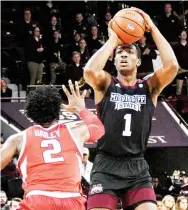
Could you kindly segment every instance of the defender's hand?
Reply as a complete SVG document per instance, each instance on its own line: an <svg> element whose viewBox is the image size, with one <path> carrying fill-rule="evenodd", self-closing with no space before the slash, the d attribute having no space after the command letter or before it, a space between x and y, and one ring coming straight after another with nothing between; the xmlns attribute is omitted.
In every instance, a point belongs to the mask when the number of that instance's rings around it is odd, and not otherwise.
<svg viewBox="0 0 188 210"><path fill-rule="evenodd" d="M155 26L155 25L151 19L150 16L140 9L133 7L131 7L131 11L132 10L139 13L144 19L145 21L146 27L146 31L151 32L152 30Z"/></svg>
<svg viewBox="0 0 188 210"><path fill-rule="evenodd" d="M71 93L67 89L64 85L62 86L63 90L66 95L68 99L68 105L61 104L63 105L60 106L68 111L78 113L82 110L85 109L85 97L87 92L85 89L81 95L80 92L78 82L75 82L75 85L73 85L71 80L69 80L69 85Z"/></svg>

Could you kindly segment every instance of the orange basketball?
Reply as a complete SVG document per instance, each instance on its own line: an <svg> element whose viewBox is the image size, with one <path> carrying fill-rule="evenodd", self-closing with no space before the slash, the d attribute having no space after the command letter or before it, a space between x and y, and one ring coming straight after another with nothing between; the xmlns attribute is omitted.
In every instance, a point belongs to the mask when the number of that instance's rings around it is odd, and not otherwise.
<svg viewBox="0 0 188 210"><path fill-rule="evenodd" d="M145 26L145 22L142 16L138 13L130 9L123 9L116 13L111 23L111 27L112 29L125 44L131 44L137 41L142 37L144 33L146 28Z"/></svg>

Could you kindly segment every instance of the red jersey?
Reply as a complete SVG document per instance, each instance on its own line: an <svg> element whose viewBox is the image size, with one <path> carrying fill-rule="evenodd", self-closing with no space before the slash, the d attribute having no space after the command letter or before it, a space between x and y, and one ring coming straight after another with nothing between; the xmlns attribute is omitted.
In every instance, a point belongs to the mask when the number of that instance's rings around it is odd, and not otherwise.
<svg viewBox="0 0 188 210"><path fill-rule="evenodd" d="M35 190L52 191L66 192L75 193L81 192L81 184L80 186L81 176L80 169L82 158L82 149L84 148L79 148L78 144L72 135L70 129L66 126L60 123L52 126L48 128L44 128L40 125L36 125L29 128L24 131L24 135L22 148L18 162L19 171L23 180L23 188L26 194L31 191Z"/></svg>

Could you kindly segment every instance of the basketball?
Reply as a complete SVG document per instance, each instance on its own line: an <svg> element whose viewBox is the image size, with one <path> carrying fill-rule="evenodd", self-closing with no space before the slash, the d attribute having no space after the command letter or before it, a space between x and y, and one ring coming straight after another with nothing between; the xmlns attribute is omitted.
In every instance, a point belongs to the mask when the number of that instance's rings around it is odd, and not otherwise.
<svg viewBox="0 0 188 210"><path fill-rule="evenodd" d="M113 19L112 18L111 26L112 30L117 34L118 38L122 40L125 44L131 44L139 40L144 34L146 28L145 26L145 22L142 16L138 13L130 9L123 9L116 13Z"/></svg>

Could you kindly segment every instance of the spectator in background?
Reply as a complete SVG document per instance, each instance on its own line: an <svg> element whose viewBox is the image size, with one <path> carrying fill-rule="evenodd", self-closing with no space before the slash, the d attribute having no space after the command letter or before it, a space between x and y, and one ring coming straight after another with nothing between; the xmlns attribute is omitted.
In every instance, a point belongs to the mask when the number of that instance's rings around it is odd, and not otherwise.
<svg viewBox="0 0 188 210"><path fill-rule="evenodd" d="M27 42L32 36L33 28L37 26L38 24L32 20L31 10L28 8L27 7L24 11L24 18L23 22L20 23L17 27L17 34L19 41L20 46L24 47Z"/></svg>
<svg viewBox="0 0 188 210"><path fill-rule="evenodd" d="M175 210L175 201L174 197L170 196L172 195L167 195L163 198L162 202L165 208L165 210Z"/></svg>
<svg viewBox="0 0 188 210"><path fill-rule="evenodd" d="M55 31L60 31L61 27L60 28L59 24L57 20L57 17L56 16L52 16L50 22L46 27L46 28L44 36L44 40L47 46L48 44L48 43L52 41L53 37L54 30Z"/></svg>
<svg viewBox="0 0 188 210"><path fill-rule="evenodd" d="M142 35L144 36L138 41L138 45L140 49L141 53L141 64L138 68L138 74L140 74L147 73L145 74L153 73L154 71L152 59L156 59L157 58L157 54L154 49L148 46L147 41L146 35ZM144 74L143 76L145 76Z"/></svg>
<svg viewBox="0 0 188 210"><path fill-rule="evenodd" d="M106 12L105 17L105 18L102 22L100 26L100 30L101 36L105 36L105 40L108 40L109 36L108 38L108 25L110 21L112 18L112 14L110 12Z"/></svg>
<svg viewBox="0 0 188 210"><path fill-rule="evenodd" d="M181 196L177 198L176 205L176 210L188 210L188 199L186 198L187 197Z"/></svg>
<svg viewBox="0 0 188 210"><path fill-rule="evenodd" d="M100 49L105 42L101 40L100 40L98 28L97 26L92 26L91 29L91 33L88 37L87 41L89 53L91 55L93 54L93 50L97 50Z"/></svg>
<svg viewBox="0 0 188 210"><path fill-rule="evenodd" d="M165 38L166 38L168 42L176 42L178 38L178 35L180 31L180 23L179 19L176 14L177 13L173 13L172 9L172 5L170 3L166 3L164 6L164 13L165 13L161 18L158 24L158 27L161 32Z"/></svg>
<svg viewBox="0 0 188 210"><path fill-rule="evenodd" d="M3 79L1 79L1 98L10 97L11 98L12 96L12 90L11 89L7 87L7 84L5 80ZM1 102L11 102L11 99L6 99L2 99Z"/></svg>
<svg viewBox="0 0 188 210"><path fill-rule="evenodd" d="M154 190L155 191L156 197L161 199L163 194L163 191L161 186L159 182L159 178L155 177L157 178L152 178L152 182Z"/></svg>
<svg viewBox="0 0 188 210"><path fill-rule="evenodd" d="M80 35L77 31L73 36L73 40L72 42L69 46L67 52L66 58L66 62L68 63L72 62L72 53L75 51L79 51L79 43L82 37L81 38L81 33Z"/></svg>
<svg viewBox="0 0 188 210"><path fill-rule="evenodd" d="M73 84L75 81L79 81L83 76L83 68L81 64L81 56L79 52L75 51L72 54L72 60L71 64L67 66L66 73L65 72L66 78L67 83L69 79L72 80Z"/></svg>
<svg viewBox="0 0 188 210"><path fill-rule="evenodd" d="M4 191L0 191L0 199L1 205L1 209L4 208L7 202L7 196L5 192Z"/></svg>
<svg viewBox="0 0 188 210"><path fill-rule="evenodd" d="M10 203L9 206L9 210L18 210L20 208L19 203L23 200L19 198L13 198Z"/></svg>
<svg viewBox="0 0 188 210"><path fill-rule="evenodd" d="M73 34L77 33L81 34L83 38L86 36L87 30L87 25L86 21L85 21L82 13L77 13L76 16L76 20L73 27Z"/></svg>
<svg viewBox="0 0 188 210"><path fill-rule="evenodd" d="M44 64L42 63L43 59L44 47L42 39L40 39L40 29L39 27L35 27L33 33L33 37L29 41L26 48L27 49L26 54L27 66L30 73L30 85L41 84L42 80L42 79Z"/></svg>
<svg viewBox="0 0 188 210"><path fill-rule="evenodd" d="M48 24L50 21L52 16L60 17L59 16L59 12L58 7L53 4L52 1L46 1L46 3L42 9L41 7L41 17L40 15L41 22L44 27L48 26Z"/></svg>
<svg viewBox="0 0 188 210"><path fill-rule="evenodd" d="M63 71L64 69L65 71L66 65L64 61L63 63L63 45L62 41L60 37L60 32L58 31L54 31L53 35L53 39L50 44L49 47L49 58L50 64L51 80L51 84L55 84L56 82L56 70L59 69Z"/></svg>
<svg viewBox="0 0 188 210"><path fill-rule="evenodd" d="M90 162L89 159L89 150L88 148L84 148L83 150L83 154L82 165L81 174L86 180L90 185L90 176L93 165L94 164Z"/></svg>
<svg viewBox="0 0 188 210"><path fill-rule="evenodd" d="M183 83L185 75L185 74L187 75L188 74L187 72L183 73L180 73L182 69L187 70L188 70L188 48L187 37L187 33L186 31L182 31L179 37L181 41L176 44L175 44L173 48L177 59L180 67L179 75L175 78L177 79L176 82L177 83L176 90L176 95L181 95L182 91Z"/></svg>
<svg viewBox="0 0 188 210"><path fill-rule="evenodd" d="M157 201L157 210L166 210L166 209L163 204L162 201Z"/></svg>
<svg viewBox="0 0 188 210"><path fill-rule="evenodd" d="M84 39L80 39L79 44L79 48L78 52L80 53L81 57L81 61L82 65L85 65L89 59L90 55L89 57L89 52L87 46L86 40Z"/></svg>
<svg viewBox="0 0 188 210"><path fill-rule="evenodd" d="M73 42L71 46L71 48L72 52L71 53L74 51L80 50L79 49L79 43L82 37L81 34L80 34L76 32L73 37Z"/></svg>

